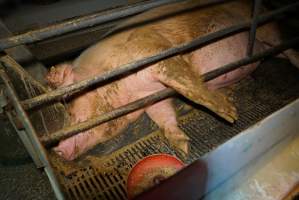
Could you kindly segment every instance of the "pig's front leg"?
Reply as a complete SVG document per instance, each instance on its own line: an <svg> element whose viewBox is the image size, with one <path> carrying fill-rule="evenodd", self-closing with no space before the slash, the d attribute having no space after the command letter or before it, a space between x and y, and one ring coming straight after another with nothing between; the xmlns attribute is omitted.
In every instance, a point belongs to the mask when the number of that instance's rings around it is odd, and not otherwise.
<svg viewBox="0 0 299 200"><path fill-rule="evenodd" d="M60 142L58 146L53 149L57 153L66 160L73 160L85 153L96 146L97 145L110 139L119 134L128 124L128 120L124 117L123 117L108 122L100 125L94 128L84 132L82 132L74 136Z"/></svg>
<svg viewBox="0 0 299 200"><path fill-rule="evenodd" d="M151 106L146 109L146 112L155 123L164 131L164 135L168 140L171 145L172 146L177 149L184 152L184 153L188 154L189 148L189 138L178 126L178 124L175 111L172 105L171 99L166 99Z"/></svg>
<svg viewBox="0 0 299 200"><path fill-rule="evenodd" d="M80 133L76 135L66 139L60 142L53 150L62 157L67 160L73 160L91 149L97 145L110 139L121 133L122 130L126 128L131 121L134 121L142 114L143 110L138 110L126 116L121 117L102 124L91 129ZM71 116L71 124L77 124L93 118L94 117L98 116L110 111L113 107L109 102L105 101L101 97L97 95L97 91L91 91L73 100L68 110Z"/></svg>
<svg viewBox="0 0 299 200"><path fill-rule="evenodd" d="M86 151L91 144L93 140L92 136L93 130L89 130L64 140L60 142L58 146L54 148L54 151L62 157L67 160L73 160L79 155ZM76 124L87 120L93 116L96 109L94 102L97 97L97 92L89 92L85 94L78 97L71 102L68 108L68 111L70 115L70 120L72 126Z"/></svg>

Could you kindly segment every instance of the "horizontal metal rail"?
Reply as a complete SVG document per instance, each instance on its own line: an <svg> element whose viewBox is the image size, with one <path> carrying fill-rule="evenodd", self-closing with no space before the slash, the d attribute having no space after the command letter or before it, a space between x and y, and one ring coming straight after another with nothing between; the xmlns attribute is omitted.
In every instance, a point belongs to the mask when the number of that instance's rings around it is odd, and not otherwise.
<svg viewBox="0 0 299 200"><path fill-rule="evenodd" d="M77 124L60 130L49 135L40 138L41 142L47 147L51 147L61 140L62 140L75 135L83 131L85 131L101 124L116 118L122 116L156 102L176 94L176 91L170 88L167 88L154 94L148 96L141 99L118 108L112 111ZM205 82L213 79L219 76L229 72L238 68L245 65L256 62L261 59L272 55L276 55L294 46L299 44L299 37L296 38L281 44L273 48L267 50L261 53L256 54L251 57L245 57L245 58L229 64L225 65L222 67L207 73L203 75L203 79Z"/></svg>
<svg viewBox="0 0 299 200"><path fill-rule="evenodd" d="M24 100L22 103L24 109L26 110L54 101L61 100L96 84L104 83L104 82L121 75L135 72L137 70L142 69L146 65L150 64L175 55L179 53L193 49L200 46L205 45L233 34L241 32L251 27L251 21L232 26L210 34L203 37L197 38L190 42L171 48L160 53L156 55L139 60L132 63L127 64L123 65L116 69L94 77L78 82L69 86L60 88L44 94L35 97L30 99ZM274 11L267 14L263 15L257 19L258 25L264 24L272 19L276 16L288 11L295 9L299 6L299 2L293 4Z"/></svg>
<svg viewBox="0 0 299 200"><path fill-rule="evenodd" d="M165 5L170 4L186 1L188 0L161 0L157 1L153 0L146 3L130 6L126 8L122 8L114 9L111 11L102 12L81 17L56 24L51 25L47 27L31 31L11 37L0 39L0 52L8 48L24 44L28 44L44 40L53 37L79 30L93 26L109 22L126 17L146 11L150 9ZM212 0L203 4L206 5L220 3L228 1L229 0Z"/></svg>

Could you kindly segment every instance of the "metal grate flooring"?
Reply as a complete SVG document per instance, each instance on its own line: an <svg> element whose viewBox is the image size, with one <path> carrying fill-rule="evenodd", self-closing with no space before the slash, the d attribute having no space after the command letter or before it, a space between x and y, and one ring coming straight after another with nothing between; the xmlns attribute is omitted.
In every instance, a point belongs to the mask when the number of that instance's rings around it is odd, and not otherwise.
<svg viewBox="0 0 299 200"><path fill-rule="evenodd" d="M139 160L148 155L158 153L167 153L175 155L181 158L184 162L189 163L220 145L250 126L287 104L299 97L299 70L288 64L284 60L274 59L275 62L283 62L274 66L285 66L283 67L272 67L271 62L266 62L248 79L235 86L233 94L233 98L239 112L239 118L233 125L229 124L203 108L196 106L191 109L187 106L183 106L179 103L177 107L180 115L180 126L191 139L191 153L187 159L183 158L173 150L169 146L155 125L145 115L140 119L121 135L105 144L100 145L96 149L77 161L71 164L77 167L69 174L62 170L57 164L53 163L54 168L59 175L60 182L64 187L66 195L69 199L126 199L126 181L127 175L132 166Z"/></svg>
<svg viewBox="0 0 299 200"><path fill-rule="evenodd" d="M158 134L154 134L147 138L139 141L111 157L111 159L105 163L107 171L90 166L86 168L82 168L71 176L68 180L63 183L66 189L66 193L70 199L126 199L126 191L125 187L126 179L126 173L137 161L143 157L154 153L163 152L172 153L172 151L165 143L161 142L161 138ZM156 145L160 145L164 145L157 148Z"/></svg>

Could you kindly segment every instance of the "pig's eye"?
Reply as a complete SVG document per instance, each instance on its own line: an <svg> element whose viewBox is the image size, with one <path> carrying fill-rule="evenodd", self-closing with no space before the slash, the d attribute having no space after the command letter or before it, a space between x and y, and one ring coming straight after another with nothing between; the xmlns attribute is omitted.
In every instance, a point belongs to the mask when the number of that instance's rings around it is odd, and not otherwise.
<svg viewBox="0 0 299 200"><path fill-rule="evenodd" d="M51 66L50 71L54 71L55 70L55 66Z"/></svg>

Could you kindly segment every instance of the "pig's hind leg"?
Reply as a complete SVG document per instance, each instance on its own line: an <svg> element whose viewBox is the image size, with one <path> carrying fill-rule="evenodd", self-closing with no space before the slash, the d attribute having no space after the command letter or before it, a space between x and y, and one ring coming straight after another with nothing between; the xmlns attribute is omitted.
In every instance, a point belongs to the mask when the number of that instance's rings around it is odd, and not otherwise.
<svg viewBox="0 0 299 200"><path fill-rule="evenodd" d="M176 90L176 91L195 103L205 106L228 121L233 123L237 118L237 111L233 104L221 93L214 91L210 91L205 86L200 75L195 73L190 64L184 60L183 56L177 55L179 56L172 57L159 62L149 67L151 76L155 80ZM130 41L133 45L129 46L131 56L133 56L137 59L154 55L172 47L172 43L166 38L155 31L146 29L145 30L140 30L132 33Z"/></svg>
<svg viewBox="0 0 299 200"><path fill-rule="evenodd" d="M184 152L182 153L188 154L189 148L189 138L178 126L178 124L175 111L172 105L172 99L166 99L151 106L146 109L146 112L150 117L163 131L165 137L169 142L171 146L178 150Z"/></svg>
<svg viewBox="0 0 299 200"><path fill-rule="evenodd" d="M228 97L227 97L220 93L215 91L209 91L205 86L200 75L196 73L191 69L192 67L187 63L179 56L171 58L161 61L155 69L155 74L157 79L162 83L176 90L176 91L192 101L196 103L204 106L208 108L223 118L230 122L234 122L237 118L237 113L236 109L233 104L229 101Z"/></svg>

